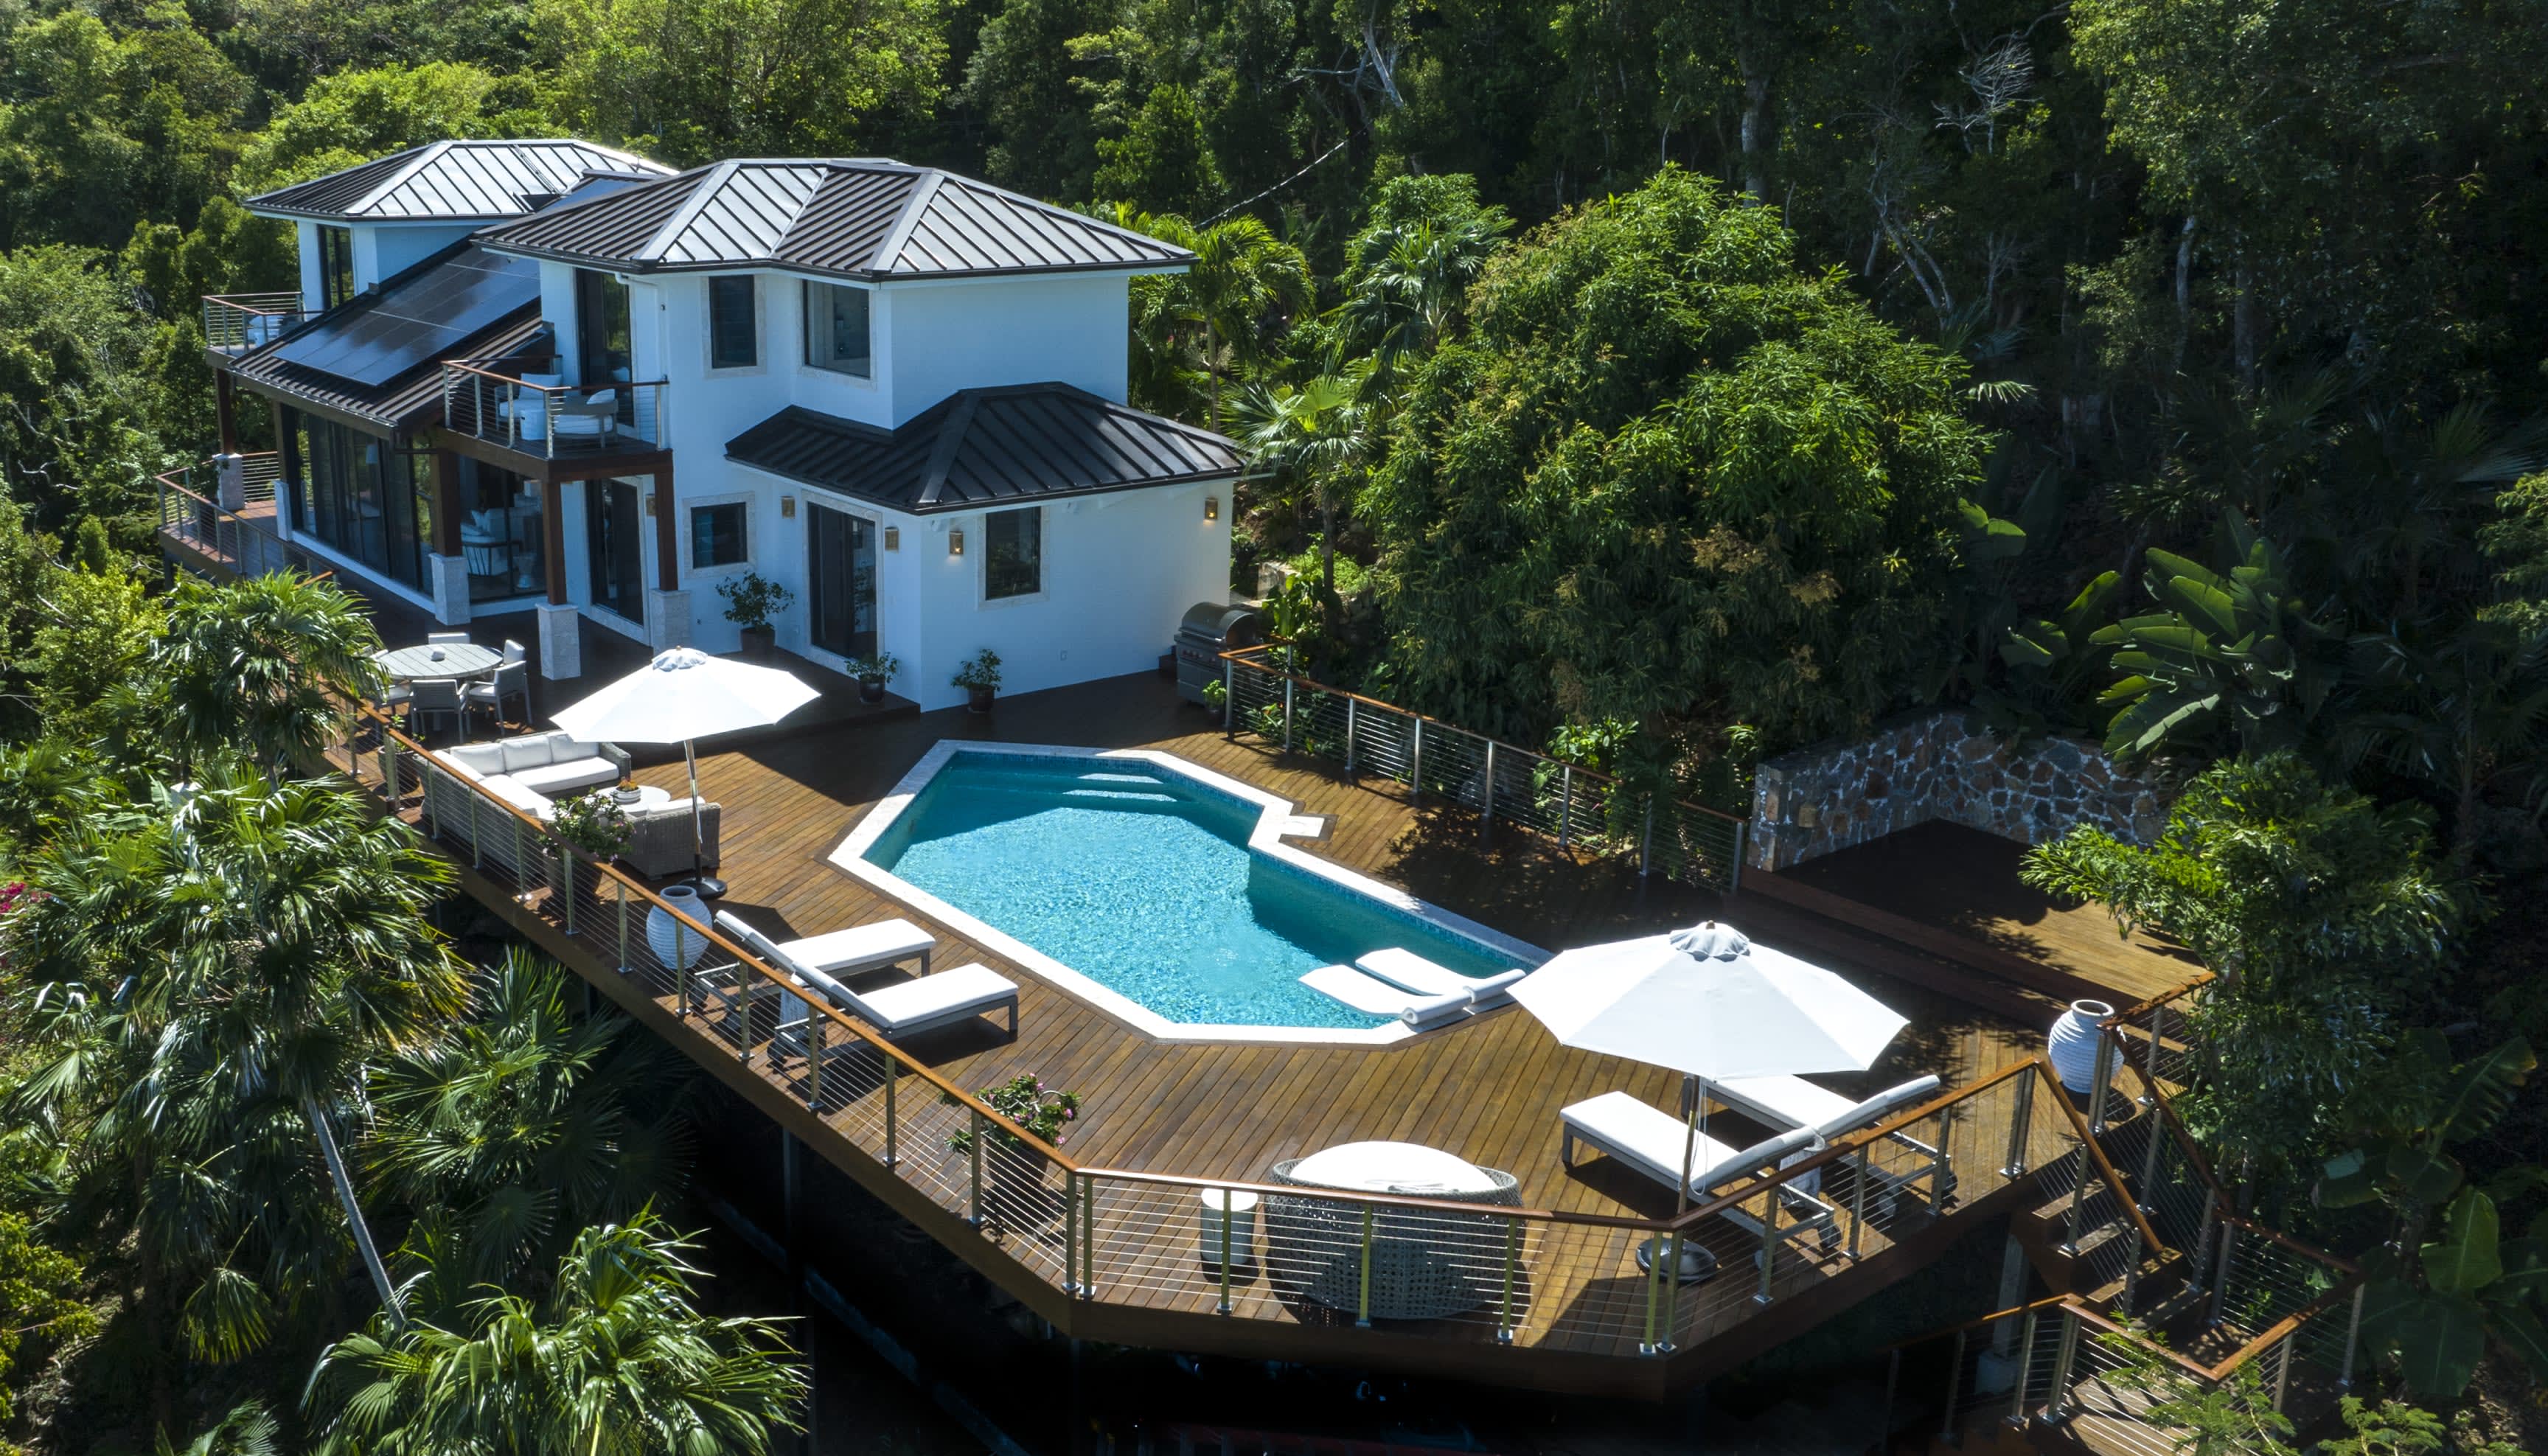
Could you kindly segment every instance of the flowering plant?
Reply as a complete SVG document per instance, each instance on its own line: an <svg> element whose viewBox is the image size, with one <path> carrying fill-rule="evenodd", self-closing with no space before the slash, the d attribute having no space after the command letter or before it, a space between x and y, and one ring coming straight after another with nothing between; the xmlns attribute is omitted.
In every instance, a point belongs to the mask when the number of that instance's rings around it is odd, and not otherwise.
<svg viewBox="0 0 2548 1456"><path fill-rule="evenodd" d="M977 1095L982 1103L1042 1140L1057 1148L1068 1140L1063 1128L1075 1121L1080 1099L1075 1092L1050 1090L1033 1073L1020 1075L1001 1085L981 1089ZM993 1125L986 1130L999 1145L1022 1149L1024 1142L1004 1128ZM952 1151L968 1152L973 1148L970 1129L952 1134L947 1141ZM942 1102L955 1105L958 1100L952 1094L942 1094Z"/></svg>
<svg viewBox="0 0 2548 1456"><path fill-rule="evenodd" d="M553 823L559 836L598 860L607 860L626 851L632 835L632 827L623 809L607 791L595 790L559 801L555 808Z"/></svg>

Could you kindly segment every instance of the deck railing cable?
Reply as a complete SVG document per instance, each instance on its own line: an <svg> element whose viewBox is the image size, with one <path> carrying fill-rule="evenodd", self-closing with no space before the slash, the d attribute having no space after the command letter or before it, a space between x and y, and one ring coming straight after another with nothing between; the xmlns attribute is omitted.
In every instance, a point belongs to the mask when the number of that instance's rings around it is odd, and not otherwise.
<svg viewBox="0 0 2548 1456"><path fill-rule="evenodd" d="M1748 821L1741 816L1633 788L1608 774L1293 673L1275 659L1286 647L1280 642L1224 653L1225 730L1232 737L1247 731L1292 752L1337 765L1350 781L1397 784L1412 802L1449 803L1473 811L1487 836L1508 826L1526 832L1563 855L1635 860L1639 872L1732 892L1739 884Z"/></svg>
<svg viewBox="0 0 2548 1456"><path fill-rule="evenodd" d="M198 475L218 469L212 462L200 467L186 467L156 476L158 514L157 530L161 537L245 578L298 569L291 547L264 521L248 518L219 503L219 485L210 496L196 489ZM237 466L242 503L273 500L279 468L277 455L270 452L239 457Z"/></svg>

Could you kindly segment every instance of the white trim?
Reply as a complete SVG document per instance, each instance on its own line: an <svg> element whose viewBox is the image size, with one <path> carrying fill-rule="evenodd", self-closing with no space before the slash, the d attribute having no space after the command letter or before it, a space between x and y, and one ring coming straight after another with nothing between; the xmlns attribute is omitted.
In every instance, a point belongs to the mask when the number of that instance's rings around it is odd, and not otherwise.
<svg viewBox="0 0 2548 1456"><path fill-rule="evenodd" d="M935 776L959 753L1138 761L1260 808L1246 848L1448 932L1480 943L1525 966L1535 967L1548 958L1548 953L1283 842L1284 836L1314 834L1318 821L1296 814L1292 802L1165 752L941 739L866 814L829 858L829 863L890 899L901 901L1134 1029L1162 1042L1373 1046L1391 1046L1418 1034L1399 1021L1366 1030L1173 1022L865 860L864 856Z"/></svg>
<svg viewBox="0 0 2548 1456"><path fill-rule="evenodd" d="M766 279L760 272L739 269L700 275L699 297L701 336L700 373L703 378L714 380L763 375L770 372L768 302L769 291L760 286ZM714 363L715 352L713 279L740 277L752 282L755 362L749 365L719 366Z"/></svg>
<svg viewBox="0 0 2548 1456"><path fill-rule="evenodd" d="M983 508L976 513L975 524L981 542L974 554L979 563L973 574L975 579L974 605L977 610L996 610L1042 603L1047 599L1049 590L1047 586L1048 550L1051 534L1045 503ZM1036 591L993 597L988 591L989 553L988 526L992 515L1017 513L1030 510L1037 516L1037 587Z"/></svg>
<svg viewBox="0 0 2548 1456"><path fill-rule="evenodd" d="M677 547L683 581L695 576L711 580L746 575L757 568L761 555L755 538L761 524L756 492L727 492L702 496L680 494L673 507L682 513L677 524ZM744 560L700 567L694 560L695 532L691 514L698 509L732 504L741 504L747 512L743 537L746 553Z"/></svg>

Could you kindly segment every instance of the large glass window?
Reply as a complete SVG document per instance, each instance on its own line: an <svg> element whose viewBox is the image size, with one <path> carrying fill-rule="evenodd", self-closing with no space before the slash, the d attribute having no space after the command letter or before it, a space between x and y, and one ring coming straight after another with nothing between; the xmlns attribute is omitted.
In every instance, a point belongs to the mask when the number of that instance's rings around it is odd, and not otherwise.
<svg viewBox="0 0 2548 1456"><path fill-rule="evenodd" d="M464 457L459 464L464 474L462 498L467 506L460 534L473 602L536 594L545 591L545 521L539 490L511 472Z"/></svg>
<svg viewBox="0 0 2548 1456"><path fill-rule="evenodd" d="M350 429L342 424L295 410L287 412L287 465L297 473L291 485L295 527L381 577L412 588L422 585L422 554L430 536L429 457L396 449L389 440Z"/></svg>
<svg viewBox="0 0 2548 1456"><path fill-rule="evenodd" d="M870 309L866 290L809 282L803 285L806 327L806 362L815 367L864 378L871 377Z"/></svg>
<svg viewBox="0 0 2548 1456"><path fill-rule="evenodd" d="M747 505L738 501L692 507L691 513L692 538L691 565L693 569L744 564L750 559L747 537Z"/></svg>
<svg viewBox="0 0 2548 1456"><path fill-rule="evenodd" d="M581 268L577 272L577 317L581 373L578 382L588 390L626 384L631 379L630 301L628 285L607 273Z"/></svg>
<svg viewBox="0 0 2548 1456"><path fill-rule="evenodd" d="M756 281L751 275L719 275L707 279L709 311L710 368L751 368L758 364Z"/></svg>
<svg viewBox="0 0 2548 1456"><path fill-rule="evenodd" d="M351 231L349 228L321 225L316 228L319 267L322 308L333 308L351 299L356 292Z"/></svg>
<svg viewBox="0 0 2548 1456"><path fill-rule="evenodd" d="M993 599L1033 594L1041 592L1041 507L989 512L984 526L986 535L984 595Z"/></svg>

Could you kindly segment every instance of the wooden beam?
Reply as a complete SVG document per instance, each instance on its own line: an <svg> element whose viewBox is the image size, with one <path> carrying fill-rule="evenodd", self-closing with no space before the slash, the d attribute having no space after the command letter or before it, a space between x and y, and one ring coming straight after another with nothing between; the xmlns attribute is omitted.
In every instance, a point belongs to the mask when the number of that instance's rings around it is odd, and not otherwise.
<svg viewBox="0 0 2548 1456"><path fill-rule="evenodd" d="M437 449L431 453L431 500L432 551L438 555L459 557L464 550L461 534L463 516L459 457L449 449Z"/></svg>
<svg viewBox="0 0 2548 1456"><path fill-rule="evenodd" d="M543 547L546 575L547 600L551 605L564 605L569 602L565 559L565 528L563 520L563 484L556 480L541 482L543 508Z"/></svg>
<svg viewBox="0 0 2548 1456"><path fill-rule="evenodd" d="M217 426L220 451L225 454L238 454L238 446L235 417L235 389L232 376L226 370L217 370L215 374Z"/></svg>
<svg viewBox="0 0 2548 1456"><path fill-rule="evenodd" d="M659 588L667 592L679 590L679 571L677 513L673 467L669 456L653 474L656 522Z"/></svg>

